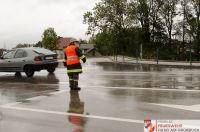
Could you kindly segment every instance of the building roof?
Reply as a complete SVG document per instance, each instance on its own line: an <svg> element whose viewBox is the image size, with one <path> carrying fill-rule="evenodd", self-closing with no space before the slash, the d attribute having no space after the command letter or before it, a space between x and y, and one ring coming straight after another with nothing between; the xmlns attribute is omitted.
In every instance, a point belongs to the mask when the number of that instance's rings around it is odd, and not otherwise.
<svg viewBox="0 0 200 132"><path fill-rule="evenodd" d="M63 50L65 48L69 45L69 40L70 42L71 37L64 37L66 38L62 37L59 37L58 42L58 48L59 50ZM92 44L80 44L80 49L84 49L89 50L94 49L94 45Z"/></svg>
<svg viewBox="0 0 200 132"><path fill-rule="evenodd" d="M61 37L58 39L58 49L62 50L69 45L69 40L70 42L71 37L65 37L67 38Z"/></svg>
<svg viewBox="0 0 200 132"><path fill-rule="evenodd" d="M80 47L80 49L93 49L94 47L94 45L92 44L81 44Z"/></svg>

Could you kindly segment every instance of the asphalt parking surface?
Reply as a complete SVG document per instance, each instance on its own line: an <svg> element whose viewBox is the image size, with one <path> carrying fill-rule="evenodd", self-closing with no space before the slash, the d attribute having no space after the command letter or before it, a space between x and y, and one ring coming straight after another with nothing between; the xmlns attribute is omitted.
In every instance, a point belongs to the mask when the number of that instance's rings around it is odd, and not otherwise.
<svg viewBox="0 0 200 132"><path fill-rule="evenodd" d="M169 119L186 120L190 119L195 120L200 120L200 74L198 70L191 70L142 66L115 64L104 58L93 58L83 65L85 71L80 76L79 86L82 88L80 92L70 92L68 81L68 77L65 68L59 67L54 74L49 74L45 71L37 72L33 78L27 78L23 73L21 77L15 77L13 73L0 73L0 132L14 132L18 131L23 132L42 132L44 131L53 132L57 131L62 132L76 132L74 131L84 132L140 132L144 131L144 125L143 123L145 119Z"/></svg>

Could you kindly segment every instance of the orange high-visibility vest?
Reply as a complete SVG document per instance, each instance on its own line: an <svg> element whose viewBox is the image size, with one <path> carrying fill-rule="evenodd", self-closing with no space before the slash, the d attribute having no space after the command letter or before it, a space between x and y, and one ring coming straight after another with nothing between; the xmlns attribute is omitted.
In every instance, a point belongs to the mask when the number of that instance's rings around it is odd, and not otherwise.
<svg viewBox="0 0 200 132"><path fill-rule="evenodd" d="M65 53L67 57L66 63L67 61L67 65L71 65L80 63L80 58L81 57L77 56L75 49L78 47L75 45L70 45L65 49Z"/></svg>

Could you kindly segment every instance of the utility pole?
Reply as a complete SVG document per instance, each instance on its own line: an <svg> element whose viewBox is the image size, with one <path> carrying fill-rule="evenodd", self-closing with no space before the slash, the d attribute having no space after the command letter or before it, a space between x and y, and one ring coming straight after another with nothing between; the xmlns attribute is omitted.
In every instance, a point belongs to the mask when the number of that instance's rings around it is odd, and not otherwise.
<svg viewBox="0 0 200 132"><path fill-rule="evenodd" d="M190 65L191 67L192 65L192 55L191 51L192 45L191 44L192 44L190 40Z"/></svg>
<svg viewBox="0 0 200 132"><path fill-rule="evenodd" d="M6 42L4 40L4 47L3 47L6 51Z"/></svg>
<svg viewBox="0 0 200 132"><path fill-rule="evenodd" d="M143 58L143 49L142 44L141 42L140 49L140 57L142 61Z"/></svg>
<svg viewBox="0 0 200 132"><path fill-rule="evenodd" d="M159 61L159 60L158 47L157 45L156 54L157 58L156 56L157 59L157 66Z"/></svg>

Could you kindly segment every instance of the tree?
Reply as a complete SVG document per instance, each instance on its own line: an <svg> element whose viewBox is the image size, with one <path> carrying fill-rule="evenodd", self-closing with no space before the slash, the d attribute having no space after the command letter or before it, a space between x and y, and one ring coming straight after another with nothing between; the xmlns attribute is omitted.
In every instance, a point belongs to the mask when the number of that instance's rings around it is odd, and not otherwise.
<svg viewBox="0 0 200 132"><path fill-rule="evenodd" d="M163 41L163 40L166 35L165 36L165 31L164 24L161 17L161 8L163 5L163 1L161 0L132 0L134 1L130 2L128 10L128 17L133 23L141 26L143 33L144 36L139 36L142 37L143 37L145 41L144 41L143 45L144 51L146 48L147 53L149 54L151 54L147 52L151 52L155 50L155 45L156 47L158 46L157 43Z"/></svg>
<svg viewBox="0 0 200 132"><path fill-rule="evenodd" d="M190 6L189 8L189 4L190 0L180 0L179 3L180 6L178 14L179 14L179 17L181 17L180 21L174 25L174 29L175 31L173 35L177 36L175 38L176 40L177 38L177 37L181 40L182 39L181 45L179 47L178 45L179 59L180 57L183 61L186 57L185 58L185 53L187 45L186 45L190 35L189 36L188 27L188 23L187 18L189 14L191 11Z"/></svg>
<svg viewBox="0 0 200 132"><path fill-rule="evenodd" d="M195 9L191 11L187 18L187 20L189 24L190 28L189 30L190 34L193 38L195 45L195 50L197 57L198 61L199 60L200 52L200 0L191 0L192 8Z"/></svg>
<svg viewBox="0 0 200 132"><path fill-rule="evenodd" d="M93 10L93 12L88 12L84 14L84 23L89 25L87 34L93 34L91 35L100 34L109 34L111 40L109 41L112 42L113 48L115 48L115 52L118 52L118 49L121 49L120 46L123 45L123 40L124 30L127 26L125 22L126 16L126 14L127 0L103 0L97 4L96 5ZM97 38L101 38L103 37L99 37Z"/></svg>
<svg viewBox="0 0 200 132"><path fill-rule="evenodd" d="M151 42L155 43L153 42L158 42L163 41L160 39L162 39L165 33L164 24L161 17L161 7L162 7L164 3L163 4L163 0L151 0L149 1L149 5L150 19L149 17L150 21L150 26Z"/></svg>
<svg viewBox="0 0 200 132"><path fill-rule="evenodd" d="M51 28L47 28L44 32L42 38L42 43L43 47L51 50L56 50L58 47L57 42L58 44L58 38L56 33L53 28L49 27Z"/></svg>
<svg viewBox="0 0 200 132"><path fill-rule="evenodd" d="M94 36L96 37L93 37L90 41L93 43L95 43L95 48L103 55L110 55L114 52L113 49L114 49L113 46L114 46L112 40L114 40L109 37L112 37L112 34L109 34L105 32L101 32L103 33L99 33Z"/></svg>
<svg viewBox="0 0 200 132"><path fill-rule="evenodd" d="M167 29L169 40L169 52L173 51L172 50L172 31L173 29L174 19L177 15L176 10L177 12L176 8L177 9L176 7L178 2L178 0L163 0L164 4L163 2L162 11L162 16L164 20L165 26Z"/></svg>
<svg viewBox="0 0 200 132"><path fill-rule="evenodd" d="M40 41L38 42L33 46L36 47L42 47L42 42Z"/></svg>
<svg viewBox="0 0 200 132"><path fill-rule="evenodd" d="M79 39L79 43L82 44L88 44L87 40Z"/></svg>
<svg viewBox="0 0 200 132"><path fill-rule="evenodd" d="M20 48L31 47L31 44L17 44L16 48Z"/></svg>
<svg viewBox="0 0 200 132"><path fill-rule="evenodd" d="M90 40L96 44L96 48L101 52L106 52L106 54L124 54L134 56L138 56L138 52L142 43L143 50L143 57L150 58L155 57L155 51L158 51L158 47L162 54L160 59L177 59L177 58L181 60L185 59L185 52L189 45L189 40L194 46L195 52L197 56L195 57L199 58L200 52L200 0L101 0L93 9L93 11L84 13L84 23L88 25L88 29L87 34L93 35Z"/></svg>
<svg viewBox="0 0 200 132"><path fill-rule="evenodd" d="M137 19L133 21L138 22L140 22L140 24L142 28L145 35L145 41L148 43L150 43L150 35L151 37L150 30L150 9L149 5L148 0L133 0L129 5L129 17L133 18L131 19Z"/></svg>

